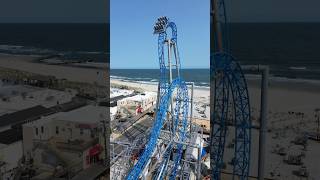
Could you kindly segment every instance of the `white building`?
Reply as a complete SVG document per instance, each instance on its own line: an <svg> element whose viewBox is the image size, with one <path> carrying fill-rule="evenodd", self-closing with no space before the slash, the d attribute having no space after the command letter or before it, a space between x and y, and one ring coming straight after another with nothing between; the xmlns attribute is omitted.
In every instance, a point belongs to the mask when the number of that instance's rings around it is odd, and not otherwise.
<svg viewBox="0 0 320 180"><path fill-rule="evenodd" d="M113 121L114 120L118 110L117 106L115 107L110 107L110 120Z"/></svg>
<svg viewBox="0 0 320 180"><path fill-rule="evenodd" d="M69 167L72 166L75 172L85 169L98 162L103 151L102 147L99 143L99 127L102 120L106 120L106 109L103 107L89 105L69 112L62 112L49 116L44 117L39 120L28 123L23 125L23 145L24 155L27 157L31 157L34 159L35 165L48 168L54 169L56 166L61 164Z"/></svg>
<svg viewBox="0 0 320 180"><path fill-rule="evenodd" d="M136 108L140 107L144 110L145 110L151 107L156 104L157 97L157 93L155 92L146 92L141 94L140 94L130 97L128 97L118 101L117 104L118 107L127 107Z"/></svg>

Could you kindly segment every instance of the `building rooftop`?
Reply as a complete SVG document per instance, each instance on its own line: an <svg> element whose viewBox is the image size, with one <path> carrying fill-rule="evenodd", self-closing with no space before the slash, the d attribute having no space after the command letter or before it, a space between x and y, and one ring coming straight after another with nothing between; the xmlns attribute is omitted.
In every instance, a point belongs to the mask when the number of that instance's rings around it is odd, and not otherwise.
<svg viewBox="0 0 320 180"><path fill-rule="evenodd" d="M41 105L44 107L48 108L56 106L58 103L61 104L68 102L70 102L75 95L75 91L61 91L52 89L42 88L35 87L26 85L3 85L2 86L0 82L0 115L14 112L33 107L37 105Z"/></svg>
<svg viewBox="0 0 320 180"><path fill-rule="evenodd" d="M31 126L35 124L39 125L44 124L45 124L54 120L67 121L79 123L94 124L98 123L103 120L107 119L107 110L105 107L99 106L88 105L71 111L65 112L61 112L53 114L49 116L42 117L42 118L36 121L31 122L27 124L24 125L27 126Z"/></svg>
<svg viewBox="0 0 320 180"><path fill-rule="evenodd" d="M4 144L8 145L18 141L22 140L22 131L19 127L19 129L11 129L0 132L0 144Z"/></svg>
<svg viewBox="0 0 320 180"><path fill-rule="evenodd" d="M80 123L97 123L101 121L106 119L107 114L107 110L105 107L89 105L74 110L72 111L59 113L55 118L56 120L60 120L69 121Z"/></svg>
<svg viewBox="0 0 320 180"><path fill-rule="evenodd" d="M48 114L52 113L52 110L44 107L40 105L36 106L19 111L13 113L7 114L0 116L0 127L2 127L20 124L26 122L24 121L34 120L39 118L44 115L48 115Z"/></svg>
<svg viewBox="0 0 320 180"><path fill-rule="evenodd" d="M141 101L145 99L147 99L151 97L157 96L157 93L155 92L144 92L146 93L142 93L131 97L124 98L123 100L136 101Z"/></svg>

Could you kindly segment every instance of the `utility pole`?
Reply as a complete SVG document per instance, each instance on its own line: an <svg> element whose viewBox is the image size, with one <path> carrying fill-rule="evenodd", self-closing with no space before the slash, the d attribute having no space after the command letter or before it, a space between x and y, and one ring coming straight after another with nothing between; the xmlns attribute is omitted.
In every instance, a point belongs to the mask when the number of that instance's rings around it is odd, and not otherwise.
<svg viewBox="0 0 320 180"><path fill-rule="evenodd" d="M169 84L173 83L172 82L172 78L173 80L172 75L173 77L172 73L172 69L171 54L171 39L169 38L165 41L167 42L168 50L168 58L169 74ZM171 119L171 132L174 132L174 124L173 119L174 115L173 104L173 100L171 96L170 105L171 111L170 115ZM174 135L175 134L171 133L171 140L173 140Z"/></svg>
<svg viewBox="0 0 320 180"><path fill-rule="evenodd" d="M107 132L106 121L105 119L100 122L102 122L103 130L102 129L103 136L102 134L103 138L104 142L103 141L104 149L104 159L103 164L106 166L108 166L108 155L107 140L107 134L106 136Z"/></svg>
<svg viewBox="0 0 320 180"><path fill-rule="evenodd" d="M319 114L320 110L320 109L316 109L315 112L316 113L315 116L317 119L317 129L316 140L319 141L320 139L320 112Z"/></svg>
<svg viewBox="0 0 320 180"><path fill-rule="evenodd" d="M258 180L262 180L264 179L265 161L266 139L267 128L268 112L268 88L269 70L269 66L263 65L245 65L247 66L242 66L242 69L248 71L261 73L262 77L261 82L261 95L260 104L261 102L260 109L260 120L259 139L259 147L258 168Z"/></svg>

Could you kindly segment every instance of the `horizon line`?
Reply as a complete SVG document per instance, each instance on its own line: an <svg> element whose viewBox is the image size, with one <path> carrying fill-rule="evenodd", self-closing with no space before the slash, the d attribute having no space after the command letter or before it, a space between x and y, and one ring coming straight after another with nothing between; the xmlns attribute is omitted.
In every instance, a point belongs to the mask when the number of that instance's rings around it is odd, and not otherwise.
<svg viewBox="0 0 320 180"><path fill-rule="evenodd" d="M118 70L116 69L120 70L135 69L140 70L144 70L157 69L157 70L160 68L110 68L110 70ZM189 68L179 68L182 69L210 69L210 67L193 67L195 68L191 67L187 67Z"/></svg>

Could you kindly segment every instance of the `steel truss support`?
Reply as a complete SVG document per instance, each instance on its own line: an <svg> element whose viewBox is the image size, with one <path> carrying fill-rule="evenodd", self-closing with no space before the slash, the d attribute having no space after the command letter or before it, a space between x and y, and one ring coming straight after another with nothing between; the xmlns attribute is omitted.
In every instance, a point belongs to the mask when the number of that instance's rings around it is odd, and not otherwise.
<svg viewBox="0 0 320 180"><path fill-rule="evenodd" d="M235 131L235 140L234 157L232 161L233 169L233 178L244 180L248 179L250 162L251 130L250 107L248 91L246 80L239 64L229 53L230 49L229 47L228 28L225 4L224 0L212 0L211 9L211 19L212 35L213 39L211 57L210 61L211 65L211 70L210 74L212 91L214 91L213 97L211 97L211 101L213 108L211 111L211 153L210 151L212 174L212 179L217 180L221 180L221 171L225 163L223 162L228 119L229 121L230 112L233 112Z"/></svg>
<svg viewBox="0 0 320 180"><path fill-rule="evenodd" d="M251 127L249 97L245 78L239 64L235 61L231 55L224 53L216 53L213 58L214 64L212 75L214 76L214 98L211 125L212 130L211 133L211 166L213 170L213 179L221 179L220 174L224 164L223 159L227 127L226 125L228 118L229 101L232 100L233 105L232 109L234 113L235 139L235 149L233 161L233 178L238 177L241 179L247 179L249 172L250 157Z"/></svg>
<svg viewBox="0 0 320 180"><path fill-rule="evenodd" d="M128 180L135 180L139 178L142 172L146 167L152 156L155 152L155 149L157 145L160 132L164 125L171 117L172 125L170 129L173 136L172 138L178 141L185 142L188 126L188 121L189 99L187 86L185 82L180 76L180 62L177 44L177 29L175 23L171 22L165 17L160 17L155 26L155 31L158 35L158 50L160 69L160 74L157 110L155 121L151 131L148 143L147 143L143 152L138 161L130 171L127 177ZM170 143L165 152L162 158L162 161L160 167L157 172L158 179L162 179L165 175L167 169L171 154L174 148L174 146ZM183 148L182 144L177 144L176 150L177 154L173 161L173 167L170 175L170 179L175 179L181 161ZM164 54L165 44L168 44L168 54L169 72L168 71ZM174 66L173 63L170 59L171 55L171 48L172 48L176 59ZM172 33L171 38L168 40L167 31L166 31L169 27ZM172 79L174 75L172 67L175 67L176 78ZM167 116L169 108L171 111L170 116ZM176 95L175 100L174 95Z"/></svg>

